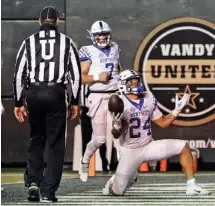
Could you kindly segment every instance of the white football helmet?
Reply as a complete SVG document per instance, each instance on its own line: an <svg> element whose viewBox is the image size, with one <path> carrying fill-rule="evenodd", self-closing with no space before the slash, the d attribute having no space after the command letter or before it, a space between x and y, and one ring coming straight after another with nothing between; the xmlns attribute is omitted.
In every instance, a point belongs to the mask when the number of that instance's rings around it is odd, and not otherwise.
<svg viewBox="0 0 215 206"><path fill-rule="evenodd" d="M121 72L119 76L118 88L120 93L123 94L142 94L145 90L142 80L140 76L136 71L132 70L125 70ZM138 85L135 87L131 86L129 83L130 79L131 80L134 79L138 79L139 81Z"/></svg>
<svg viewBox="0 0 215 206"><path fill-rule="evenodd" d="M90 31L88 30L86 31L88 31L90 35L90 39L92 40L93 44L101 48L106 48L106 47L111 45L111 29L110 27L106 22L98 20L99 21L94 22L91 27ZM99 35L104 35L105 37L105 42L100 43L99 40L96 36L98 36Z"/></svg>

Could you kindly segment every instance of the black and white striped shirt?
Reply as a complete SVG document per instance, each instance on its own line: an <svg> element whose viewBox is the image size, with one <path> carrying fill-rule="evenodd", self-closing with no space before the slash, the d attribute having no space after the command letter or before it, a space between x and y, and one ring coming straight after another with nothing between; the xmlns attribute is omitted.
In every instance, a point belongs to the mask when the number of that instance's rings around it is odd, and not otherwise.
<svg viewBox="0 0 215 206"><path fill-rule="evenodd" d="M13 85L15 102L15 106L19 107L23 105L23 94L22 96L24 85L25 79L28 79L29 83L42 82L52 82L56 83L67 84L71 81L72 91L72 95L71 104L76 105L78 104L80 90L81 84L81 70L78 52L72 39L67 36L63 34L58 32L56 26L49 24L45 24L41 26L40 31L32 35L24 40L18 52L16 60L15 68Z"/></svg>
<svg viewBox="0 0 215 206"><path fill-rule="evenodd" d="M88 105L88 101L89 89L89 85L87 84L82 84L81 88L80 97L80 104L85 107L89 107L86 105Z"/></svg>

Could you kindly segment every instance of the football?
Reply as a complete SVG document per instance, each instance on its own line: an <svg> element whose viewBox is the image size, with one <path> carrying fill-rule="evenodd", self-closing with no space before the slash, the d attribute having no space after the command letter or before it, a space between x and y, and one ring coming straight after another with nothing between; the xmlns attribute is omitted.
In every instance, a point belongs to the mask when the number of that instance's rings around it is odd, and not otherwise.
<svg viewBox="0 0 215 206"><path fill-rule="evenodd" d="M123 113L124 109L124 104L122 99L117 95L112 95L109 100L108 104L108 108L111 113L112 113L113 111L116 116L119 112L120 114Z"/></svg>

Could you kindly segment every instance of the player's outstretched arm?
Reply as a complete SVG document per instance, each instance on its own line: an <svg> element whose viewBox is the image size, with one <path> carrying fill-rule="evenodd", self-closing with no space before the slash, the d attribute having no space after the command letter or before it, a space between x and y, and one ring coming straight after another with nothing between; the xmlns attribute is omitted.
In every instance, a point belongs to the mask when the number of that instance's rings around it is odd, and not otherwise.
<svg viewBox="0 0 215 206"><path fill-rule="evenodd" d="M154 123L163 128L167 127L173 123L176 119L178 117L174 116L171 112L170 114L166 115L167 116L163 115L158 119L154 120Z"/></svg>
<svg viewBox="0 0 215 206"><path fill-rule="evenodd" d="M162 115L160 118L153 120L157 125L164 128L169 126L170 125L175 121L177 117L184 107L189 101L190 97L190 95L185 93L181 99L179 100L177 95L176 94L175 108L171 113L165 116L166 115Z"/></svg>

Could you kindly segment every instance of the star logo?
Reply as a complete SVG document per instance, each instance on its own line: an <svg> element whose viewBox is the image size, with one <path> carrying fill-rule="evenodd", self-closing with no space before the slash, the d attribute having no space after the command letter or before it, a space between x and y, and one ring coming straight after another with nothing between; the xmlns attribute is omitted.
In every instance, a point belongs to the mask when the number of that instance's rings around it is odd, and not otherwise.
<svg viewBox="0 0 215 206"><path fill-rule="evenodd" d="M199 101L200 103L204 103L204 98L200 98Z"/></svg>
<svg viewBox="0 0 215 206"><path fill-rule="evenodd" d="M185 93L191 94L190 95L190 99L187 105L189 105L191 108L196 109L197 109L195 101L196 97L197 97L201 94L196 92L191 92L189 85L186 85L186 87L183 93L182 92L178 93L175 94L179 96L179 98L182 98L184 94Z"/></svg>
<svg viewBox="0 0 215 206"><path fill-rule="evenodd" d="M186 113L190 113L190 109L188 108L186 108L185 111Z"/></svg>
<svg viewBox="0 0 215 206"><path fill-rule="evenodd" d="M137 49L134 61L133 69L141 75L146 92L151 92L157 101L157 106L165 116L170 113L177 103L177 106L181 104L181 100L178 102L175 101L182 98L185 91L189 96L189 100L186 101L186 105L173 123L175 125L188 127L202 125L210 122L215 121L215 99L214 95L215 91L215 85L214 66L215 62L213 54L215 41L214 30L215 26L214 22L209 22L205 20L193 17L185 17L181 18L175 18L159 25L155 28L146 36L144 36ZM193 41L193 36L201 37L202 38L197 38ZM190 35L191 29L192 31L192 35ZM188 44L189 42L193 42L192 44Z"/></svg>

